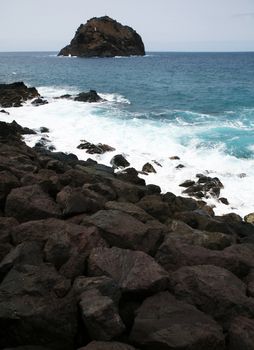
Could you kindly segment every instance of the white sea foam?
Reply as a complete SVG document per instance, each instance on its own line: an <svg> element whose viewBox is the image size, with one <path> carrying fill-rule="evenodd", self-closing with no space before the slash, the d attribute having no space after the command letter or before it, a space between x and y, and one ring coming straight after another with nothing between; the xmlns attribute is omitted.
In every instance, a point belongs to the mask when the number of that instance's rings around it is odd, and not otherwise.
<svg viewBox="0 0 254 350"><path fill-rule="evenodd" d="M47 126L50 130L49 136L52 142L58 150L75 153L81 159L93 158L99 162L110 165L110 160L115 154L124 153L133 167L140 170L145 163L155 160L160 163L162 167L152 163L157 173L146 176L142 175L148 183L153 183L161 186L163 192L170 191L180 196L182 189L178 185L187 179L195 179L196 173L209 173L209 176L218 176L225 187L221 192L221 196L228 198L230 205L226 206L213 199L208 200L209 204L215 205L216 214L222 214L234 211L242 216L254 211L252 185L254 181L254 159L238 159L224 153L223 143L213 148L196 147L200 144L198 133L206 127L204 126L183 125L176 123L159 122L155 120L140 118L134 114L132 119L117 116L122 113L118 107L118 103L128 103L123 96L116 94L100 94L109 100L108 104L96 103L98 104L80 103L70 100L57 100L53 98L67 93L78 93L73 89L67 88L41 87L38 91L51 102L39 107L35 107L28 103L23 108L9 108L10 116L0 115L1 120L8 121L15 119L21 125L37 129L41 126ZM116 152L109 152L104 155L89 155L83 150L76 149L80 142L80 139L95 143L106 143L116 148ZM26 142L32 147L41 135L27 135ZM189 136L190 140L186 146L181 144L180 139L184 136ZM180 161L170 160L169 156L180 156ZM186 167L180 170L175 168L180 163ZM245 172L245 177L240 175Z"/></svg>

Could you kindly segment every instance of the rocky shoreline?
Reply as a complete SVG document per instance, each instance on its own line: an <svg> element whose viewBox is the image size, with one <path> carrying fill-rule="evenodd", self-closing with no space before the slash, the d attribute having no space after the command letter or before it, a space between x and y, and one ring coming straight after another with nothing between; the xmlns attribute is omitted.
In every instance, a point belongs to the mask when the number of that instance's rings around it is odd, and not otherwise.
<svg viewBox="0 0 254 350"><path fill-rule="evenodd" d="M218 217L207 206L191 198L178 197L171 193L162 194L158 186L145 184L134 168L115 173L113 168L90 161L80 161L75 155L49 151L42 148L31 149L22 140L22 126L0 122L0 273L0 344L2 349L37 350L77 349L104 350L159 349L232 350L249 348L254 342L254 225L244 222L236 213Z"/></svg>
<svg viewBox="0 0 254 350"><path fill-rule="evenodd" d="M131 350L135 349L154 350L160 349L203 350L227 350L252 349L254 342L254 229L252 213L243 221L241 217L233 213L217 217L204 200L208 194L220 199L220 190L223 186L219 179L198 174L195 180L188 180L180 184L186 194L197 199L176 196L169 192L163 194L157 185L148 185L122 155L116 155L112 158L110 167L89 159L85 161L80 160L73 154L53 152L54 148L47 137L48 127L40 127L40 133L45 134L32 149L23 142L22 135L36 133L14 122L0 124L0 348L23 350ZM28 99L35 99L35 107L48 102L33 88L28 88L22 83L0 85L0 106L19 106ZM100 154L114 150L107 144L92 144L83 139L78 147L90 154ZM97 102L99 97L94 90L73 97L69 95L61 96L87 102ZM147 162L142 169L143 173L155 172L153 165ZM175 155L172 160L181 160Z"/></svg>

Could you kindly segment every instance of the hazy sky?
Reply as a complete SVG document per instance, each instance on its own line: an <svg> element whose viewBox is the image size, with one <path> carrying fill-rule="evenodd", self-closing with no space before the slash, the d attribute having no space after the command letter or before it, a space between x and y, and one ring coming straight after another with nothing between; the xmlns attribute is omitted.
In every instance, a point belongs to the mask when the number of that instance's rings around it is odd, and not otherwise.
<svg viewBox="0 0 254 350"><path fill-rule="evenodd" d="M147 51L254 51L254 0L94 0L44 0L40 1L34 0L0 0L0 51L28 51L35 50L39 51L48 50L57 51L69 43L80 23L85 23L89 18L102 16L106 14L122 23L133 27L142 37Z"/></svg>

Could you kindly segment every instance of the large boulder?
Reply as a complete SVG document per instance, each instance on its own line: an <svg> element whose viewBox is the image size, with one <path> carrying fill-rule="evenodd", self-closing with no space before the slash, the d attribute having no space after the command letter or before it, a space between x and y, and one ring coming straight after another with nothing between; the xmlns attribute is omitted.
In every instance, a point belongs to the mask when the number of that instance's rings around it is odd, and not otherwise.
<svg viewBox="0 0 254 350"><path fill-rule="evenodd" d="M5 215L16 218L18 221L23 222L31 220L35 220L44 219L52 217L56 217L57 218L61 216L61 212L59 207L49 195L43 191L39 185L31 185L17 188L12 190L8 196L6 200L5 211Z"/></svg>
<svg viewBox="0 0 254 350"><path fill-rule="evenodd" d="M22 82L15 82L17 83L7 84L0 84L0 106L5 107L3 108L12 107L18 107L22 106L22 103L30 99L32 99L40 96L37 90L33 87L29 88Z"/></svg>
<svg viewBox="0 0 254 350"><path fill-rule="evenodd" d="M93 57L109 57L120 56L141 55L145 55L144 45L140 36L131 28L123 25L107 16L89 19L85 25L81 24L70 44L61 50L58 55L68 56Z"/></svg>
<svg viewBox="0 0 254 350"><path fill-rule="evenodd" d="M168 275L166 271L155 262L153 258L142 252L136 251L126 250L114 247L115 248L102 248L94 249L90 255L88 262L88 273L93 276L99 276L106 275L116 281L123 292L127 293L144 294L149 294L166 289L168 282Z"/></svg>
<svg viewBox="0 0 254 350"><path fill-rule="evenodd" d="M100 210L83 222L86 224L91 224L98 227L103 238L112 246L117 246L117 247L144 251L148 253L154 253L156 250L164 234L164 227L161 225L154 226L148 223L145 224L126 213L116 210Z"/></svg>
<svg viewBox="0 0 254 350"><path fill-rule="evenodd" d="M23 265L18 268L13 268L4 279L0 287L0 329L1 347L11 347L30 344L37 345L42 345L56 350L73 348L77 329L77 308L74 300L69 292L71 286L70 282L59 275L51 265L43 264L37 266Z"/></svg>
<svg viewBox="0 0 254 350"><path fill-rule="evenodd" d="M170 281L171 289L178 298L195 305L204 312L208 313L227 327L231 319L237 315L241 315L254 316L254 301L246 296L246 285L228 270L216 266L208 265L201 266L182 267L171 275Z"/></svg>
<svg viewBox="0 0 254 350"><path fill-rule="evenodd" d="M138 310L134 325L130 337L132 342L143 349L156 349L171 350L175 349L188 350L224 350L225 348L223 333L219 325L210 317L198 310L193 306L177 300L174 296L167 292L162 292L145 300Z"/></svg>

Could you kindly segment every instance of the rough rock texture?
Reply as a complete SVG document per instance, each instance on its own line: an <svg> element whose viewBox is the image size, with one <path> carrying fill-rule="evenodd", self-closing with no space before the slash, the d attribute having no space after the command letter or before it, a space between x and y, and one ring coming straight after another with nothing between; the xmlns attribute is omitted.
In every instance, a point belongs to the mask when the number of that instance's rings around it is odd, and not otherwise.
<svg viewBox="0 0 254 350"><path fill-rule="evenodd" d="M243 221L237 214L215 216L212 209L206 203L168 193L162 194L158 186L146 185L136 169L130 168L115 172L113 168L93 161L80 161L75 155L49 151L42 148L31 149L21 140L22 127L15 123L0 122L0 349L24 350L75 350L79 349L106 350L166 350L253 350L254 298L254 225Z"/></svg>
<svg viewBox="0 0 254 350"><path fill-rule="evenodd" d="M67 56L69 55L83 57L109 57L120 56L141 55L145 55L144 45L140 36L130 27L121 25L121 24L107 16L97 18L93 18L87 21L86 25L81 24L70 44L62 49L59 53L59 55Z"/></svg>
<svg viewBox="0 0 254 350"><path fill-rule="evenodd" d="M32 99L40 96L38 92L34 87L30 88L29 88L22 82L15 82L17 83L7 84L0 84L0 106L5 107L3 108L12 107L18 107L22 106L22 103L30 99Z"/></svg>
<svg viewBox="0 0 254 350"><path fill-rule="evenodd" d="M164 292L146 299L138 310L133 329L130 336L132 341L143 349L158 349L171 350L175 349L188 350L220 350L224 349L224 339L222 330L213 319L201 312L191 305L178 301L175 297L167 292Z"/></svg>

